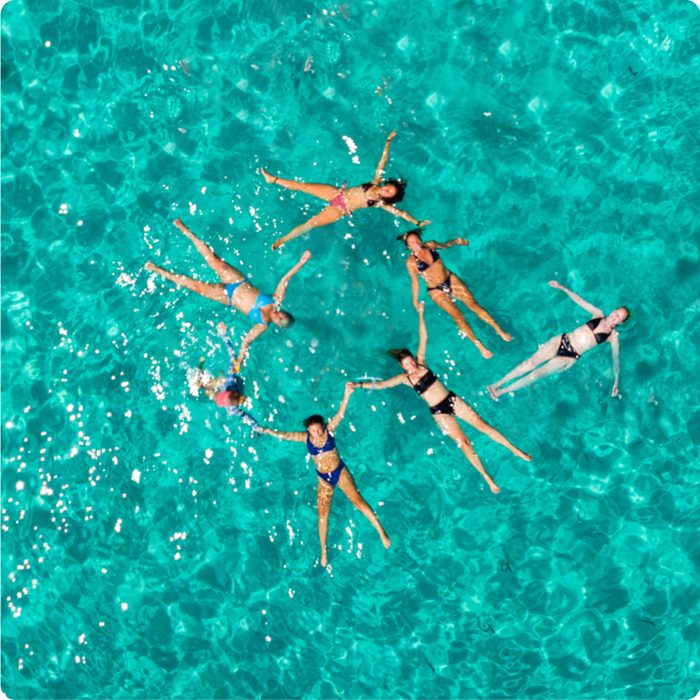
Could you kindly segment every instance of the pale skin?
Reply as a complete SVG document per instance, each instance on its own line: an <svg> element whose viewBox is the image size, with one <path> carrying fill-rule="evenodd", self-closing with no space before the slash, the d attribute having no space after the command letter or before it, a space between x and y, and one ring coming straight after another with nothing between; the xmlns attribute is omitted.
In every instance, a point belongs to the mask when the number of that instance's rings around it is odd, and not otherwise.
<svg viewBox="0 0 700 700"><path fill-rule="evenodd" d="M493 493L498 493L500 489L485 469L468 438L457 421L459 419L472 426L509 450L516 456L527 461L531 461L531 456L516 447L497 430L487 423L461 397L455 397L452 403L454 414L432 414L444 434L453 439L468 460L482 476ZM403 385L413 388L429 371L425 364L425 359L428 335L424 317L424 302L419 302L418 307L419 319L419 346L415 358L411 355L402 358L400 362L404 372L384 381L370 383L360 382L353 385L365 389L383 389ZM448 391L438 379L429 386L425 392L420 395L431 408L438 405L448 397Z"/></svg>
<svg viewBox="0 0 700 700"><path fill-rule="evenodd" d="M342 401L337 413L325 426L320 423L311 423L305 431L279 431L263 427L263 433L285 440L295 442L305 442L308 436L312 444L318 448L324 448L329 433L333 434L343 419L354 385L348 381ZM345 466L340 473L337 484L357 509L364 514L377 531L385 548L390 548L391 541L374 512L361 495L347 466ZM317 477L318 530L321 549L321 566L327 566L327 544L328 524L335 487L320 477ZM341 461L336 448L319 454L311 456L319 473L328 474L337 469Z"/></svg>
<svg viewBox="0 0 700 700"><path fill-rule="evenodd" d="M385 203L383 199L390 199L396 195L397 189L391 184L382 185L384 171L388 158L390 145L397 132L393 131L387 139L383 152L371 182L372 186L365 192L361 186L356 186L343 190L333 185L318 183L306 183L274 176L261 167L261 173L268 184L275 184L288 190L305 192L329 203L342 191L346 211L332 204L325 207L321 212L273 243L272 248L274 250L297 237L313 229L333 223L357 210L369 207L368 201L377 201L373 208L378 208L420 227L430 224L429 220L419 221L408 213L390 204Z"/></svg>
<svg viewBox="0 0 700 700"><path fill-rule="evenodd" d="M217 256L210 247L196 236L180 219L175 219L174 224L191 242L220 279L220 283L209 283L183 275L170 272L150 262L146 263L145 268L180 286L226 306L230 306L247 315L256 303L260 290L247 281L244 274ZM284 313L278 308L284 300L289 280L311 259L311 253L307 250L297 263L279 282L273 296L274 302L259 308L263 323L256 323L242 340L235 368L238 372L244 361L250 344L266 331L270 322L284 327L287 321ZM225 289L225 285L242 282L235 290L230 301Z"/></svg>
<svg viewBox="0 0 700 700"><path fill-rule="evenodd" d="M484 358L490 358L494 355L477 338L453 299L460 301L480 319L490 325L503 340L511 342L512 336L504 331L488 312L477 303L467 286L456 274L447 269L441 259L433 262L430 251L450 248L456 245L465 246L470 244L465 238L456 238L444 243L433 241L422 242L421 237L415 233L409 233L404 241L411 252L406 261L406 266L411 278L413 303L417 310L420 285L419 276L425 280L430 298L454 320L460 330L477 348ZM436 287L446 282L450 284L451 292L447 292ZM421 273L418 268L419 260L429 266Z"/></svg>
<svg viewBox="0 0 700 700"><path fill-rule="evenodd" d="M576 358L557 355L562 339L562 334L549 339L529 358L497 382L487 387L492 398L496 401L501 394L513 392L528 386L544 377L565 371L575 364ZM592 314L592 319L597 318L601 319L597 326L592 329L585 324L568 334L569 341L574 351L582 355L598 345L594 334L610 333L605 342L609 342L611 347L614 375L613 397L618 395L619 369L619 336L614 327L628 319L628 311L623 307L616 309L606 317L602 310L585 301L578 295L554 281L550 281L549 285L564 292L577 304ZM508 386L502 386L519 377L522 377Z"/></svg>

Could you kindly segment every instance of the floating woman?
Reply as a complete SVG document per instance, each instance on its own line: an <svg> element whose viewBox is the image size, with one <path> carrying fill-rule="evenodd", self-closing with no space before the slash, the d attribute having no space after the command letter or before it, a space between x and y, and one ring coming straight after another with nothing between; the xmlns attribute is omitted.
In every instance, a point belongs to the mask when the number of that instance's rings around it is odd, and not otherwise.
<svg viewBox="0 0 700 700"><path fill-rule="evenodd" d="M478 470L488 484L492 492L497 493L501 490L486 471L468 439L457 421L459 418L508 449L516 456L527 461L531 461L531 456L517 448L498 431L483 420L463 399L448 391L436 376L425 364L425 357L428 337L424 316L424 302L420 302L418 306L419 320L419 346L415 357L408 349L393 350L389 353L399 362L404 371L395 377L383 381L370 383L360 382L353 386L368 389L385 389L403 384L412 387L428 404L431 413L443 432L454 440L472 465Z"/></svg>
<svg viewBox="0 0 700 700"><path fill-rule="evenodd" d="M275 177L261 167L261 172L268 184L274 184L289 190L305 192L330 203L321 212L273 243L273 250L314 228L330 224L347 215L351 217L355 210L371 207L379 208L420 227L428 225L430 221L419 221L406 212L397 208L394 204L402 201L406 185L399 180L389 180L382 184L385 166L387 162L390 145L397 132L393 131L387 139L384 150L371 182L347 188L345 182L341 188L327 184L298 182L294 180Z"/></svg>
<svg viewBox="0 0 700 700"><path fill-rule="evenodd" d="M240 418L243 423L250 426L255 434L261 434L262 428L258 422L240 407L248 399L243 393L243 382L236 370L237 359L235 350L228 335L228 330L225 323L221 322L217 326L217 333L224 343L229 355L229 363L225 377L207 378L202 368L205 357L200 360L200 372L196 381L196 386L203 388L205 394L219 406L225 408L228 415Z"/></svg>
<svg viewBox="0 0 700 700"><path fill-rule="evenodd" d="M475 345L485 358L491 358L493 354L477 338L452 298L459 300L470 310L493 328L501 338L507 341L512 340L512 336L504 331L487 311L477 303L464 282L454 273L447 269L436 250L449 248L455 245L467 246L469 242L463 238L456 238L444 243L433 241L423 242L419 230L412 230L398 237L412 251L406 261L406 266L411 277L413 302L417 309L420 285L419 274L425 280L429 296L436 304L450 315L460 329Z"/></svg>
<svg viewBox="0 0 700 700"><path fill-rule="evenodd" d="M347 406L354 387L352 383L347 382L342 402L335 416L326 424L322 416L314 414L302 422L306 431L291 432L279 431L263 427L262 432L280 439L295 442L306 442L307 449L315 464L318 481L317 495L318 513L318 525L321 548L321 565L325 567L327 563L327 539L329 515L336 485L347 495L353 505L365 515L378 532L385 548L389 548L391 542L374 512L362 497L348 468L340 459L333 434L344 417Z"/></svg>
<svg viewBox="0 0 700 700"><path fill-rule="evenodd" d="M280 281L273 296L263 293L249 282L244 274L215 255L212 249L197 237L179 218L173 222L193 244L208 264L220 278L221 283L210 283L196 280L186 276L169 272L148 261L145 266L147 270L154 272L182 287L214 301L234 308L249 316L256 324L246 335L241 344L235 368L240 370L250 344L266 331L271 323L283 328L291 327L294 321L293 315L279 309L284 300L289 280L311 259L311 254L308 250L303 254L299 261Z"/></svg>
<svg viewBox="0 0 700 700"><path fill-rule="evenodd" d="M529 385L546 376L568 370L585 353L606 341L611 344L614 375L614 384L611 396L616 396L618 392L619 368L619 340L615 326L625 322L629 316L629 311L624 307L619 307L606 317L603 311L585 301L578 295L567 289L555 281L550 281L549 286L563 291L577 304L592 314L593 318L572 332L554 336L542 345L535 354L518 366L499 381L486 387L495 401L502 394L516 391ZM528 375L504 388L504 384L522 375Z"/></svg>

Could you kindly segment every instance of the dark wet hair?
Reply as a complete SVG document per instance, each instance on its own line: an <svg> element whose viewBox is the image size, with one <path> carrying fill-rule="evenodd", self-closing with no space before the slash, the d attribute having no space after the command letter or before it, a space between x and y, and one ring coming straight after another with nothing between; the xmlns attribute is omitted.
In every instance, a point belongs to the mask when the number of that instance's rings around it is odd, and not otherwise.
<svg viewBox="0 0 700 700"><path fill-rule="evenodd" d="M304 420L303 423L304 427L308 429L308 427L314 424L320 424L321 426L325 426L325 422L323 417L318 414L313 414Z"/></svg>
<svg viewBox="0 0 700 700"><path fill-rule="evenodd" d="M397 240L402 240L407 246L407 240L410 235L414 235L418 237L422 244L421 229L417 228L408 231L398 236L397 235Z"/></svg>
<svg viewBox="0 0 700 700"><path fill-rule="evenodd" d="M380 197L383 203L388 205L392 205L399 202L403 201L404 194L407 184L408 183L398 180L393 179L385 182L382 186L393 185L396 190L395 196L389 198L385 197Z"/></svg>
<svg viewBox="0 0 700 700"><path fill-rule="evenodd" d="M292 327L295 322L295 318L292 314L281 310L277 312L283 316L283 322L275 324L281 328L288 329Z"/></svg>
<svg viewBox="0 0 700 700"><path fill-rule="evenodd" d="M395 359L400 363L407 357L413 357L413 353L409 350L405 348L401 349L392 349L388 351L388 354Z"/></svg>

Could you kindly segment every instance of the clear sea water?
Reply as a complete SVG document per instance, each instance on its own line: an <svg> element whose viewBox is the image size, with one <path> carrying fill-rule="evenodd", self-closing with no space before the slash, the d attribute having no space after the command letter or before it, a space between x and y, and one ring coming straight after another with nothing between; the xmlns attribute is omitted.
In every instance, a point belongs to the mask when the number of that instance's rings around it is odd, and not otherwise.
<svg viewBox="0 0 700 700"><path fill-rule="evenodd" d="M691 2L484 2L251 2L11 0L2 10L2 687L10 698L691 698L700 688L700 558L699 207L700 10ZM440 435L421 399L404 387L376 394L357 391L337 437L342 455L394 541L388 552L365 519L338 492L331 517L329 572L318 566L314 473L303 446L250 435L188 387L187 374L204 354L213 372L226 363L213 329L223 319L241 336L250 321L143 272L146 260L214 282L214 275L170 222L177 216L268 292L307 247L314 258L291 284L288 309L299 319L292 331L271 331L257 342L245 373L254 415L280 429L298 429L305 415L336 410L346 379L397 373L385 349L417 344L417 324L398 234L408 228L379 211L361 213L271 253L270 242L320 209L317 200L263 185L258 168L311 181L358 184L370 178L388 132L396 128L389 171L409 180L404 209L431 222L430 238L468 237L472 245L445 251L444 258L515 339L508 345L472 316L473 328L496 355L486 362L436 306L428 304L428 363L461 396L534 458L528 465L467 427L487 468L503 489L495 497L451 441ZM634 317L621 334L621 393L613 400L610 349L593 351L572 370L493 404L483 390L556 333L570 330L589 317L546 282L556 278L607 311L626 303Z"/></svg>

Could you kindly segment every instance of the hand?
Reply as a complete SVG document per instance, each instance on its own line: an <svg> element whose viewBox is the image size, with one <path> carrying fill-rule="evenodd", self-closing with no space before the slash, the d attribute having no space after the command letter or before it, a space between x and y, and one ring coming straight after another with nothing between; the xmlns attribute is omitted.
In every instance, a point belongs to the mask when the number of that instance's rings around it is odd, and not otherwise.
<svg viewBox="0 0 700 700"><path fill-rule="evenodd" d="M465 246L469 245L469 241L463 238L459 237L454 240L454 244L456 245Z"/></svg>
<svg viewBox="0 0 700 700"><path fill-rule="evenodd" d="M183 222L180 218L178 218L173 221L174 225L179 228L182 229L186 228L185 224Z"/></svg>
<svg viewBox="0 0 700 700"><path fill-rule="evenodd" d="M387 141L390 142L395 137L397 133L396 130L393 130L389 136L388 135Z"/></svg>
<svg viewBox="0 0 700 700"><path fill-rule="evenodd" d="M432 222L429 220L425 220L423 221L419 221L417 225L421 228L430 224Z"/></svg>
<svg viewBox="0 0 700 700"><path fill-rule="evenodd" d="M616 397L618 394L618 387L617 383L615 383L612 392L612 397Z"/></svg>
<svg viewBox="0 0 700 700"><path fill-rule="evenodd" d="M554 288L561 288L561 286L558 282L553 280L548 283L549 285L550 286Z"/></svg>
<svg viewBox="0 0 700 700"><path fill-rule="evenodd" d="M350 395L354 390L356 388L356 384L354 382L348 381L345 385L345 393L346 395Z"/></svg>
<svg viewBox="0 0 700 700"><path fill-rule="evenodd" d="M272 248L273 251L280 247L280 246L284 244L284 243L283 239L279 239L273 243L271 248Z"/></svg>
<svg viewBox="0 0 700 700"><path fill-rule="evenodd" d="M235 374L236 373L240 372L242 365L242 364L240 361L236 360L233 366Z"/></svg>
<svg viewBox="0 0 700 700"><path fill-rule="evenodd" d="M222 321L217 324L217 332L220 336L224 336L226 335L228 330L226 324Z"/></svg>
<svg viewBox="0 0 700 700"><path fill-rule="evenodd" d="M311 252L307 250L308 251L305 251L300 260L301 263L304 264L310 260L312 256ZM274 245L273 248L274 250Z"/></svg>

